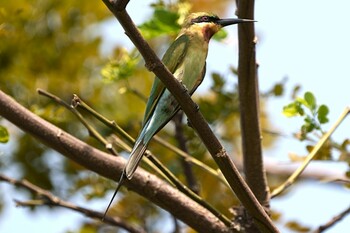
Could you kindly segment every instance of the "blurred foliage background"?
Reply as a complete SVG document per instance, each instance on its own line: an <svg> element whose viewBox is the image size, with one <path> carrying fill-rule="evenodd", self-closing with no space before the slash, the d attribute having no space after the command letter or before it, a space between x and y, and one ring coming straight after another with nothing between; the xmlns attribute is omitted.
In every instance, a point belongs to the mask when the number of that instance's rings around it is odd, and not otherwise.
<svg viewBox="0 0 350 233"><path fill-rule="evenodd" d="M113 16L101 1L67 1L49 0L21 1L1 1L0 10L0 89L37 114L97 148L104 150L103 146L90 137L84 127L70 112L48 99L37 94L36 89L41 88L58 96L69 103L74 93L107 118L115 120L126 132L135 137L139 132L146 100L154 77L145 67L141 57L136 50L128 50L122 46L111 47L107 56L101 52L103 39L97 32ZM98 176L59 155L41 144L30 136L21 132L4 121L0 122L10 133L9 145L1 157L0 168L2 173L8 173L19 179L24 178L37 185L52 192L65 199L69 199L77 193L84 193L87 202L92 199L101 198L108 200L109 196L105 197L106 191L115 189L115 183ZM207 73L206 79L212 79L209 90L194 97L204 115L236 161L240 161L240 139L237 86L228 84L224 73ZM138 27L160 57L176 35L184 16L190 11L210 10L224 16L231 1L159 1L150 6L154 9L154 14ZM127 220L145 227L149 232L156 231L156 222L165 217L163 212L157 207L135 194L127 192L114 207L111 212ZM228 207L237 204L230 191L213 177L194 166L193 170L200 185L200 195L225 214L232 216ZM274 144L275 135L270 133L275 129L263 107L269 98L284 95L284 81L271 85L271 91L262 94L261 121L264 132L264 148ZM189 150L192 155L214 168L217 168L200 141L191 128L185 126L185 133ZM185 182L181 159L155 143L151 143L150 149L181 179ZM174 128L172 123L159 133L163 138L175 145ZM111 131L85 113L86 118L106 137L110 136ZM300 106L295 102L284 110L293 116L300 115ZM317 124L317 111L314 116L308 114L313 128L306 133L321 129ZM98 224L94 225L81 223L81 233L85 228L94 231L98 228ZM235 67L230 67L230 77L235 77L236 71ZM325 114L319 119L326 121L327 111L322 107ZM227 35L223 32L215 39L220 40ZM307 138L304 125L304 131L303 140ZM270 177L270 181L276 181L276 177ZM120 37L128 38L122 33ZM322 159L333 159L329 156ZM344 152L347 144L343 144ZM10 203L0 203L5 206ZM277 177L279 182L282 177Z"/></svg>

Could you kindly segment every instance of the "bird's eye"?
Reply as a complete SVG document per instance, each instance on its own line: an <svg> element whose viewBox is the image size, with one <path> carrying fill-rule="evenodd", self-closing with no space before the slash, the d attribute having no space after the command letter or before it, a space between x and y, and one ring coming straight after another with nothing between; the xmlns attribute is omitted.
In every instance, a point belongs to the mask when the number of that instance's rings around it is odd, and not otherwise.
<svg viewBox="0 0 350 233"><path fill-rule="evenodd" d="M209 17L207 16L202 16L201 21L206 22L210 21L209 20Z"/></svg>

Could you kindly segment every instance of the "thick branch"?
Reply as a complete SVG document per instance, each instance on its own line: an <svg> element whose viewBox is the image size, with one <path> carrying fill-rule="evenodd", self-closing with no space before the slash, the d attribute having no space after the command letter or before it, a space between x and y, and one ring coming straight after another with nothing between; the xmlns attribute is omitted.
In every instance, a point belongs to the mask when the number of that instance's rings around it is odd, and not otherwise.
<svg viewBox="0 0 350 233"><path fill-rule="evenodd" d="M60 129L32 113L16 102L10 97L0 91L0 115L8 120L20 128L38 139L48 146L52 148L86 168L99 174L107 178L117 181L125 165L125 159L118 157L114 157L98 150L77 139ZM218 218L177 190L150 173L148 173L142 169L138 169L131 181L125 183L126 187L150 200L157 205L170 212L177 218L181 220L199 232L228 232L229 230Z"/></svg>
<svg viewBox="0 0 350 233"><path fill-rule="evenodd" d="M124 29L126 33L135 45L143 57L146 63L146 67L151 71L155 73L158 78L163 82L166 87L176 99L189 119L192 125L205 145L235 193L247 210L259 224L260 230L267 232L278 232L271 220L265 212L263 208L256 199L245 182L240 175L237 169L221 144L215 136L202 115L198 109L197 105L193 101L183 85L177 80L173 76L156 55L147 43L142 37L137 28L136 28L126 10L119 7L121 5L126 6L125 1L102 0L116 17Z"/></svg>
<svg viewBox="0 0 350 233"><path fill-rule="evenodd" d="M263 165L261 138L261 133L259 117L259 94L257 72L257 67L255 55L255 39L254 24L238 25L239 45L239 63L238 70L239 86L240 116L242 140L243 163L246 181L261 204L265 206L269 206L269 189L267 185L266 176ZM254 19L254 0L250 0L248 1L238 1L238 16L241 18L245 18Z"/></svg>

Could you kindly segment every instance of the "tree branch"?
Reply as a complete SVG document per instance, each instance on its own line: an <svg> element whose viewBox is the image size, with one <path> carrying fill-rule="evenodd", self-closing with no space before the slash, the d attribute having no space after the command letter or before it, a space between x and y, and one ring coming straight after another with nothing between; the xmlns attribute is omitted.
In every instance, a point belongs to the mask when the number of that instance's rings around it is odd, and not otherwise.
<svg viewBox="0 0 350 233"><path fill-rule="evenodd" d="M8 120L26 132L30 134L48 146L88 169L97 173L107 178L117 181L125 165L125 159L118 157L114 157L90 146L32 113L4 93L0 91L0 115ZM143 196L162 208L173 214L174 216L187 224L197 231L202 232L229 232L229 229L215 216L207 210L177 190L155 176L147 172L140 168L136 172L132 179L124 184L127 188Z"/></svg>
<svg viewBox="0 0 350 233"><path fill-rule="evenodd" d="M74 211L79 212L90 218L100 219L103 217L103 213L72 204L72 203L65 201L54 195L50 192L39 187L25 180L19 180L13 179L2 174L0 174L0 181L4 181L14 185L17 187L22 187L40 196L39 200L24 201L20 201L16 200L15 201L18 206L40 206L44 205L51 206L59 206L65 208L70 209ZM111 225L115 226L120 227L130 232L135 233L143 233L146 231L126 223L118 217L107 217L105 218L105 222Z"/></svg>
<svg viewBox="0 0 350 233"><path fill-rule="evenodd" d="M175 127L175 137L177 141L178 145L179 148L183 151L188 154L188 150L186 144L186 139L184 133L182 120L183 116L183 112L182 111L178 112L173 119L173 120ZM189 161L183 158L181 158L181 162L186 180L188 185L192 191L198 194L199 194L199 187L193 171L192 168L192 163Z"/></svg>
<svg viewBox="0 0 350 233"><path fill-rule="evenodd" d="M245 25L238 25L239 47L238 83L239 91L240 115L242 141L243 161L243 165L246 181L261 204L267 207L269 206L269 188L267 184L266 176L263 164L261 139L262 139L260 126L259 99L259 93L255 47L256 43L254 24L247 24ZM254 19L254 0L250 0L248 1L238 1L238 16L241 18L245 18Z"/></svg>
<svg viewBox="0 0 350 233"><path fill-rule="evenodd" d="M318 228L314 233L319 233L323 232L333 226L340 221L347 215L350 214L350 207L348 207L348 208L336 216L331 219L330 221L323 225Z"/></svg>
<svg viewBox="0 0 350 233"><path fill-rule="evenodd" d="M338 119L332 126L328 132L323 135L319 141L314 147L311 152L307 155L303 162L284 183L279 186L272 191L271 196L274 197L278 195L285 190L294 183L301 174L314 158L323 146L338 127L348 115L350 112L350 107L346 107Z"/></svg>
<svg viewBox="0 0 350 233"><path fill-rule="evenodd" d="M185 87L177 80L173 76L156 55L154 52L143 38L138 30L135 26L125 9L128 1L102 0L110 10L116 17L124 29L126 33L137 48L145 60L146 66L150 71L154 72L157 77L163 82L166 87L180 104L181 108L186 114L194 128L212 156L238 198L256 222L262 232L279 232L273 224L271 220L250 190L248 186L240 175L239 172L228 155L226 151L215 136L202 115L198 109L197 105L193 102Z"/></svg>

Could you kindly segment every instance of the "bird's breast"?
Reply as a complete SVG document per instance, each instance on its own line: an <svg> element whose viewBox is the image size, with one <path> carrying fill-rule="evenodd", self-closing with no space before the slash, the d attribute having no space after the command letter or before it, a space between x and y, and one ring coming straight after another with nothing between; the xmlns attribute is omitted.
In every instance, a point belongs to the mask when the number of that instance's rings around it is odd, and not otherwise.
<svg viewBox="0 0 350 233"><path fill-rule="evenodd" d="M191 93L198 83L198 79L202 79L202 73L205 66L206 59L208 50L208 44L202 40L199 40L195 43L193 42L189 45L187 53L182 63L174 73L174 75L179 81L180 79L182 83L186 88Z"/></svg>

